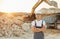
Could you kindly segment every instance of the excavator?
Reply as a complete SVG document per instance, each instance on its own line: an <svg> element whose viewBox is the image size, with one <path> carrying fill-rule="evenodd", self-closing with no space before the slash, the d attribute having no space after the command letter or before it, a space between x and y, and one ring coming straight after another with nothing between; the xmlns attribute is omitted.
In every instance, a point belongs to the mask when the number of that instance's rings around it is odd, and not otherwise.
<svg viewBox="0 0 60 39"><path fill-rule="evenodd" d="M54 7L59 7L57 6L57 2L52 0L51 2L50 0L39 0L34 4L34 6L32 7L32 9L31 9L31 13L29 13L27 14L25 13L25 14L22 14L22 12L15 12L13 15L19 15L20 14L21 17L23 15L23 21L32 21L32 20L35 20L35 10L42 3L45 2L47 4L51 6L54 6ZM15 13L19 13L19 14L15 14ZM1 13L1 12L0 12ZM22 18L22 17L21 18Z"/></svg>
<svg viewBox="0 0 60 39"><path fill-rule="evenodd" d="M52 0L53 1L47 0L38 0L34 5L32 8L31 13L25 14L27 13L23 14L19 12L20 14L24 16L24 20L22 21L30 21L35 20L35 10L40 4L44 2L49 5L52 6L56 7L57 9L58 5L57 7L57 2ZM15 13L14 12L14 14L15 14ZM17 14L16 13L16 15L17 15ZM19 14L18 13L18 15L19 15ZM26 15L26 16L25 17L25 15Z"/></svg>
<svg viewBox="0 0 60 39"><path fill-rule="evenodd" d="M34 20L35 18L35 9L43 2L47 3L48 5L53 6L57 8L58 6L57 7L57 2L52 0L53 1L47 0L39 0L35 3L37 4L34 4L34 7L33 5L30 17L31 18Z"/></svg>
<svg viewBox="0 0 60 39"><path fill-rule="evenodd" d="M57 7L57 3L55 1L43 0L38 0L34 6L33 5L31 13L34 14L35 9L44 1L46 3L51 6Z"/></svg>

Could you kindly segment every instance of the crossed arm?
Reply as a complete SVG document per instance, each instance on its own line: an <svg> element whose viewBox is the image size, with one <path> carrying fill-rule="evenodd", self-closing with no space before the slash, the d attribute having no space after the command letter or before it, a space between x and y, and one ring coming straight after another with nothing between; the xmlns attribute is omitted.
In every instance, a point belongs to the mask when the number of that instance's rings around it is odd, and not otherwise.
<svg viewBox="0 0 60 39"><path fill-rule="evenodd" d="M37 28L33 26L32 29L33 32L41 32L42 30L42 32L46 31L46 27L44 26L41 28Z"/></svg>

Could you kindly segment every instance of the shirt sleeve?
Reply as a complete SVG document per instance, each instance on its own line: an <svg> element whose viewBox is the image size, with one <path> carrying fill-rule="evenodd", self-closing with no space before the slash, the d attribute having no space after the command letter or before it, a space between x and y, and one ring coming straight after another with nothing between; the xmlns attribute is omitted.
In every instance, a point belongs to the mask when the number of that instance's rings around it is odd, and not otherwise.
<svg viewBox="0 0 60 39"><path fill-rule="evenodd" d="M35 22L33 20L31 23L31 27L35 26Z"/></svg>
<svg viewBox="0 0 60 39"><path fill-rule="evenodd" d="M44 20L43 22L43 26L45 26L47 28L46 22Z"/></svg>

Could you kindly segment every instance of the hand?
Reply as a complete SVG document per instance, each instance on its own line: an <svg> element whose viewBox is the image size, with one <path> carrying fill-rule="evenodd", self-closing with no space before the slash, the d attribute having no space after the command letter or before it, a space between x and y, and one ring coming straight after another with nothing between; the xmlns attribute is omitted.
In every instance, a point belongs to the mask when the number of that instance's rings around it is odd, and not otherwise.
<svg viewBox="0 0 60 39"><path fill-rule="evenodd" d="M40 32L42 30L40 28L32 27L32 31L35 32Z"/></svg>
<svg viewBox="0 0 60 39"><path fill-rule="evenodd" d="M41 31L45 32L46 31L46 27L44 25L41 29Z"/></svg>
<svg viewBox="0 0 60 39"><path fill-rule="evenodd" d="M36 28L35 26L34 31L35 32L40 32L42 30L40 28Z"/></svg>

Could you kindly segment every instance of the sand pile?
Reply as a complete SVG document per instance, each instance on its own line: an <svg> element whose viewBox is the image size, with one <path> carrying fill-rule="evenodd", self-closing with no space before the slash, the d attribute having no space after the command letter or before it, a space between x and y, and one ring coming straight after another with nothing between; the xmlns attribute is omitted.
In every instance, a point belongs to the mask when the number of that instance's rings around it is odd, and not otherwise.
<svg viewBox="0 0 60 39"><path fill-rule="evenodd" d="M26 33L30 32L31 24L32 23L24 23L21 19L20 21L21 17L22 16L18 16L11 18L10 18L4 15L0 16L0 37L18 37L25 34ZM21 24L22 24L22 25L21 26ZM28 24L28 25L27 26L27 24Z"/></svg>

